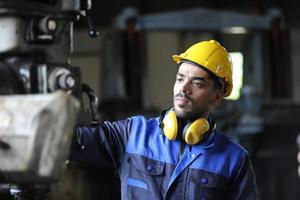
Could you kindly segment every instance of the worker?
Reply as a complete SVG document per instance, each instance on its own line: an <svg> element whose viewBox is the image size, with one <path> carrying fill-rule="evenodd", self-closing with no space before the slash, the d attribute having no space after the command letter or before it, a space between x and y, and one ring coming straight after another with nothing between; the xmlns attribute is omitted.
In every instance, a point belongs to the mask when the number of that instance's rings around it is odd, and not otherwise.
<svg viewBox="0 0 300 200"><path fill-rule="evenodd" d="M123 200L143 199L141 200L180 199L213 199L224 200L228 199L253 200L258 199L255 176L247 151L215 127L216 125L210 114L217 105L221 103L224 97L229 96L232 90L232 64L230 56L224 47L214 40L198 42L181 54L173 56L173 60L179 65L173 91L173 106L163 111L159 117L147 119L143 116L134 116L123 120L112 122L105 121L101 126L91 127L78 127L76 139L72 146L71 157L85 163L99 166L112 167L118 170L121 183L121 196Z"/></svg>

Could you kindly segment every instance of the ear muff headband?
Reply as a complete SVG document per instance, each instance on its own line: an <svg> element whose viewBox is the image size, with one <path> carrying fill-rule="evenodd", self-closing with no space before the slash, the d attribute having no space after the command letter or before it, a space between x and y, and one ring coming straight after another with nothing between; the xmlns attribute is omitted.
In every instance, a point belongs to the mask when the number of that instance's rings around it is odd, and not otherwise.
<svg viewBox="0 0 300 200"><path fill-rule="evenodd" d="M210 130L210 126L208 121L204 118L200 118L188 124L184 127L182 134L183 139L184 139L187 144L192 145L200 142L203 138L205 134L206 133ZM176 113L172 110L168 112L167 112L162 121L162 128L165 135L169 140L174 140L177 138L178 132L178 121L176 115Z"/></svg>

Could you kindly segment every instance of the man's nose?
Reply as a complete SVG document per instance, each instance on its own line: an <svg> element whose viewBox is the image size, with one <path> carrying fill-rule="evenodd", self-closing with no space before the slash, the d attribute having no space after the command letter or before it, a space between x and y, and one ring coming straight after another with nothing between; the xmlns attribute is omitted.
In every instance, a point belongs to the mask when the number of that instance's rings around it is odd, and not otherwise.
<svg viewBox="0 0 300 200"><path fill-rule="evenodd" d="M189 81L185 81L181 83L183 84L180 85L180 91L186 94L190 94L190 86Z"/></svg>

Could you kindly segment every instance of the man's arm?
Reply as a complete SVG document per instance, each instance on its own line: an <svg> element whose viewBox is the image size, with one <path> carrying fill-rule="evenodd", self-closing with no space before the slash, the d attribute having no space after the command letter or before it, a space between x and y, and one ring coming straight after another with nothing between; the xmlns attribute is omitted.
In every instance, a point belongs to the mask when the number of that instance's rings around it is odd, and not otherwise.
<svg viewBox="0 0 300 200"><path fill-rule="evenodd" d="M230 198L228 199L237 200L255 200L259 199L258 193L256 185L256 180L252 165L250 161L248 156L246 156L243 161L240 167L232 185L232 189L231 191Z"/></svg>
<svg viewBox="0 0 300 200"><path fill-rule="evenodd" d="M111 167L118 168L120 165L123 154L124 154L130 131L131 125L131 119L119 121L111 122L105 121L102 126L77 127L72 143L71 148L70 156L70 160L75 160L89 165L105 167Z"/></svg>

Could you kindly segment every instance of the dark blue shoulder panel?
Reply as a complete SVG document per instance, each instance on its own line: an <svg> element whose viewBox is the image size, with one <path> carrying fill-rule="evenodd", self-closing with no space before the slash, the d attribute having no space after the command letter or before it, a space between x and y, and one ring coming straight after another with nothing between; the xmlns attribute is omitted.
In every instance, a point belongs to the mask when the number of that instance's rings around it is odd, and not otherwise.
<svg viewBox="0 0 300 200"><path fill-rule="evenodd" d="M173 164L177 163L177 157L179 150L179 141L171 141L166 138L163 133L160 127L159 128L159 123L158 118L153 118L148 120L142 116L136 116L132 118L132 126L129 140L127 146L127 152L132 154L136 154L145 156L151 159L168 163Z"/></svg>

